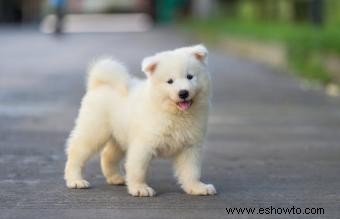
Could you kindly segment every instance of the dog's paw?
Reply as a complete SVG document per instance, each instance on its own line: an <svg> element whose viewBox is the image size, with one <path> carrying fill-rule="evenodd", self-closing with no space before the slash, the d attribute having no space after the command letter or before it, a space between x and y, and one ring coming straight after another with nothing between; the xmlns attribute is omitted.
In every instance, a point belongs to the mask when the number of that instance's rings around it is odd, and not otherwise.
<svg viewBox="0 0 340 219"><path fill-rule="evenodd" d="M108 178L107 179L107 183L113 185L125 185L125 180L123 176L119 175L116 175L112 176Z"/></svg>
<svg viewBox="0 0 340 219"><path fill-rule="evenodd" d="M129 186L128 189L129 194L136 197L150 197L155 195L157 193L152 188L144 184L143 185L139 185Z"/></svg>
<svg viewBox="0 0 340 219"><path fill-rule="evenodd" d="M185 192L191 195L213 195L217 194L215 187L211 184L206 184L199 182L201 183L198 183L188 186L184 188Z"/></svg>
<svg viewBox="0 0 340 219"><path fill-rule="evenodd" d="M81 179L82 180L78 180L68 181L67 183L67 187L73 189L86 189L90 187L90 183L88 181Z"/></svg>

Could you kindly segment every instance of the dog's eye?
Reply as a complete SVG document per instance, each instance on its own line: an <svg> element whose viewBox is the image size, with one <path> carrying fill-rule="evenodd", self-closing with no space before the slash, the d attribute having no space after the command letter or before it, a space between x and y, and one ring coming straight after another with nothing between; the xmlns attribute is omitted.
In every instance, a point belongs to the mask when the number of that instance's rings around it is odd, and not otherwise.
<svg viewBox="0 0 340 219"><path fill-rule="evenodd" d="M193 75L189 74L187 74L187 79L191 80L193 77Z"/></svg>
<svg viewBox="0 0 340 219"><path fill-rule="evenodd" d="M168 84L172 84L173 83L173 79L169 79L167 82Z"/></svg>

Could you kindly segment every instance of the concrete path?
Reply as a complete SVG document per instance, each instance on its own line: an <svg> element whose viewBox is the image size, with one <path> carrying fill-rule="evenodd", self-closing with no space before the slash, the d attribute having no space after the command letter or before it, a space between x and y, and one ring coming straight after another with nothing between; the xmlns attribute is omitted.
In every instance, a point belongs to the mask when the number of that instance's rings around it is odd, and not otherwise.
<svg viewBox="0 0 340 219"><path fill-rule="evenodd" d="M211 197L195 197L183 194L173 177L170 162L157 160L152 163L149 178L150 185L156 189L158 196L150 198L135 198L128 195L125 187L116 187L107 185L100 171L98 157L87 166L86 177L94 187L88 190L69 190L65 187L63 177L65 140L73 125L84 89L86 65L94 57L107 54L114 55L128 64L132 72L141 76L140 63L142 58L155 52L191 44L189 40L170 30L159 30L147 33L121 34L82 34L68 35L58 38L25 30L1 29L0 37L0 218L225 218L229 217L290 218L297 216L304 218L334 218L340 216L340 100L325 96L322 91L305 89L292 77L264 66L211 50L210 67L213 76L214 96L203 168L203 180L215 184L219 194ZM274 215L228 214L225 208L271 208L324 208L324 214L314 215Z"/></svg>

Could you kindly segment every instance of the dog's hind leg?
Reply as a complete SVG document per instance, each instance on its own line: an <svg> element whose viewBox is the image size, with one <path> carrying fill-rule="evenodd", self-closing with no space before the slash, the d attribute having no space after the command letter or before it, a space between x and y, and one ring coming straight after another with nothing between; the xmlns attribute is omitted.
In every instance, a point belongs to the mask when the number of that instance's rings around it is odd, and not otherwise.
<svg viewBox="0 0 340 219"><path fill-rule="evenodd" d="M118 145L114 143L114 142L111 138L106 144L101 154L101 166L103 174L106 178L108 184L119 185L124 185L125 183L124 177L121 175L120 170L120 162L124 155L124 153Z"/></svg>
<svg viewBox="0 0 340 219"><path fill-rule="evenodd" d="M81 108L75 127L70 136L68 140L66 149L67 159L64 178L65 178L67 187L72 188L88 188L90 183L83 179L82 172L85 165L88 160L94 155L101 150L105 143L109 140L111 135L109 125L103 114L99 113L95 113L89 109L87 104L87 107Z"/></svg>

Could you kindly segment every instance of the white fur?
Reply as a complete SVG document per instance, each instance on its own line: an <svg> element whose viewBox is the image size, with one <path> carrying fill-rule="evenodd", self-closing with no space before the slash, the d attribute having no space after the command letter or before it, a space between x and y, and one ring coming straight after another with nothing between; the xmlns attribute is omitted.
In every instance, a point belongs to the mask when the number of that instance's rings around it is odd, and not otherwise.
<svg viewBox="0 0 340 219"><path fill-rule="evenodd" d="M66 151L68 157L65 169L65 178L68 188L89 188L89 183L83 179L82 172L86 162L95 154L101 150L101 164L103 173L109 184L124 184L124 179L119 170L119 162L126 154L126 183L130 194L134 196L155 196L155 191L146 184L145 178L150 160L155 157L165 157L173 159L175 172L181 185L185 192L195 195L208 195L217 194L212 184L205 184L200 181L200 153L205 134L209 107L210 87L210 81L209 74L206 68L207 60L207 51L203 44L160 53L144 59L142 63L142 70L147 74L147 79L141 80L129 76L125 67L113 60L109 59L100 60L90 69L87 94L83 98L75 126L68 140ZM178 96L178 92L183 89L189 90L189 99L193 101L190 109L183 111L176 105L181 100ZM187 76L189 72L194 78L189 80ZM172 84L166 83L170 78L174 80ZM197 59L197 54L205 59ZM156 68L149 68L154 64Z"/></svg>
<svg viewBox="0 0 340 219"><path fill-rule="evenodd" d="M117 89L121 92L125 94L127 93L128 89L127 85L130 79L130 77L126 68L121 64L115 61L114 60L113 62L111 58L103 58L93 63L90 67L88 78L88 82L87 89L89 90L94 89L102 84L109 84Z"/></svg>

